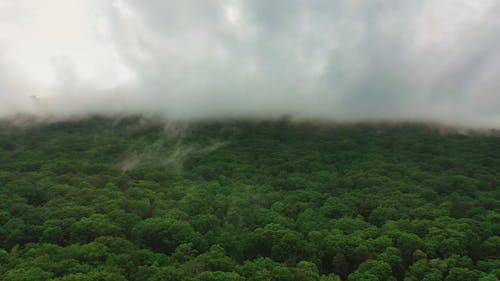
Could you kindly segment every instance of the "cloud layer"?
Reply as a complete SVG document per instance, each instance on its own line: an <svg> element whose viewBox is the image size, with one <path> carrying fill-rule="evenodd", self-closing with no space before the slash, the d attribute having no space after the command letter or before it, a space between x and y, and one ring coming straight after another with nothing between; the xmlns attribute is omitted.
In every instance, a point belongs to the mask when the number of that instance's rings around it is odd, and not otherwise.
<svg viewBox="0 0 500 281"><path fill-rule="evenodd" d="M0 0L0 117L22 112L60 117L72 115L130 113L159 114L169 118L242 117L268 117L284 115L341 120L386 119L429 120L455 124L500 128L500 2L493 0L432 0L410 1L307 0L273 1L264 0L146 1L120 0L113 1L19 0Z"/></svg>

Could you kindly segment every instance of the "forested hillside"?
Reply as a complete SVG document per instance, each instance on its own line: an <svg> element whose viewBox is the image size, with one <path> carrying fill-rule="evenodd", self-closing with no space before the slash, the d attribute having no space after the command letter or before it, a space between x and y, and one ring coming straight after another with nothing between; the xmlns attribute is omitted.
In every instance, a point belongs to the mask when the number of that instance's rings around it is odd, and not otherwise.
<svg viewBox="0 0 500 281"><path fill-rule="evenodd" d="M165 124L137 118L116 120L96 117L81 121L68 121L21 128L4 123L0 129L0 281L40 280L70 281L81 280L132 281L189 280L209 281L224 280L322 281L345 280L354 281L399 280L493 281L500 279L500 137L494 134L472 133L466 134L419 124L331 124L295 123L284 120L266 121L208 121L189 124L175 123Z"/></svg>

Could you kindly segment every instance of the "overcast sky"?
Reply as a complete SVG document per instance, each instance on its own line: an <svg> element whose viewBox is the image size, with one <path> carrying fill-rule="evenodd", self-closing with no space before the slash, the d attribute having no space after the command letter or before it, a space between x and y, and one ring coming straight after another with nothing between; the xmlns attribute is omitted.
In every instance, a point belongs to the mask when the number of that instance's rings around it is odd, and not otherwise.
<svg viewBox="0 0 500 281"><path fill-rule="evenodd" d="M500 128L500 0L425 0L417 1L371 0L287 0L201 0L195 1L181 0L117 0L113 1L91 0L0 0L0 118L21 112L43 115L63 116L102 113L129 113L162 114L168 118L241 117L255 116L260 117L287 115L310 118L324 118L338 120L390 119L431 120L454 124Z"/></svg>

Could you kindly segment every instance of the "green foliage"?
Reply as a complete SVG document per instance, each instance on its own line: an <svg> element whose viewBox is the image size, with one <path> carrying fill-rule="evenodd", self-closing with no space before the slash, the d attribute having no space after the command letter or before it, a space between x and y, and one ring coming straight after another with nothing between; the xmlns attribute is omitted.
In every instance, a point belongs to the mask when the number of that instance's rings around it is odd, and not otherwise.
<svg viewBox="0 0 500 281"><path fill-rule="evenodd" d="M44 271L39 268L35 267L32 267L28 268L17 268L9 270L3 274L2 279L2 280L7 281L44 281L49 279L52 275L52 273Z"/></svg>
<svg viewBox="0 0 500 281"><path fill-rule="evenodd" d="M147 280L150 281L182 281L187 280L187 276L185 272L182 269L176 268L172 266L164 266L166 267L161 267L156 269L154 274Z"/></svg>
<svg viewBox="0 0 500 281"><path fill-rule="evenodd" d="M198 281L241 281L246 280L238 274L234 272L225 272L217 271L211 272L207 271L200 274L193 280Z"/></svg>
<svg viewBox="0 0 500 281"><path fill-rule="evenodd" d="M305 261L302 261L297 264L296 269L296 279L302 281L319 281L320 277L318 268L317 267L314 263Z"/></svg>
<svg viewBox="0 0 500 281"><path fill-rule="evenodd" d="M85 120L45 124L23 129L0 123L0 280L71 281L75 280L135 281L154 280L241 281L245 280L296 281L384 280L427 281L493 281L500 279L500 144L499 134L440 132L438 128L416 124L331 124L293 123L285 120L198 122L166 125L134 117L117 120L96 117Z"/></svg>

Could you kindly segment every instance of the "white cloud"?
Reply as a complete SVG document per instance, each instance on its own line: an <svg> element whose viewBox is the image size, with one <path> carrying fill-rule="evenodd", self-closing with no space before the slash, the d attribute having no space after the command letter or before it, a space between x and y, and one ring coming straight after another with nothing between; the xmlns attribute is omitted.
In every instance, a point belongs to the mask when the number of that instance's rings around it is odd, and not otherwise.
<svg viewBox="0 0 500 281"><path fill-rule="evenodd" d="M172 118L195 118L229 116L277 116L285 114L341 120L382 119L411 119L432 120L476 126L500 127L500 101L498 75L500 71L500 2L492 0L469 1L457 0L388 1L312 0L270 1L266 0L148 1L117 0L113 1L77 1L47 0L42 3L34 0L10 1L3 0L0 11L0 54L10 62L0 64L0 81L10 81L0 86L0 116L22 111L58 115L97 113L159 113ZM34 91L44 98L43 109L28 98Z"/></svg>

